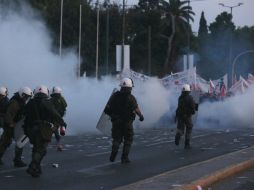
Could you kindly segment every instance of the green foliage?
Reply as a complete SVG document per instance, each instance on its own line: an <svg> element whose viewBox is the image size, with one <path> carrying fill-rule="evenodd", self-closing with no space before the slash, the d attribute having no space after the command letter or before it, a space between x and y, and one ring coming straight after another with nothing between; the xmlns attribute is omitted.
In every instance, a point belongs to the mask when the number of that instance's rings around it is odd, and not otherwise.
<svg viewBox="0 0 254 190"><path fill-rule="evenodd" d="M200 61L198 64L198 70L202 76L204 76L206 79L219 77L227 73L231 76L232 64L234 58L242 52L249 50L254 49L254 27L246 27L235 29L235 25L232 21L232 15L224 12L216 17L215 22L211 23L209 27L210 33L206 37L202 36L201 40L199 40L198 45L199 46L198 50L201 57ZM254 56L250 54L250 55L243 56L239 62L243 62L235 69L237 74L245 75L245 77L247 73L254 73L254 63L253 58ZM230 46L232 49L231 60L229 60L230 54ZM205 23L200 21L200 32L201 30L201 23Z"/></svg>
<svg viewBox="0 0 254 190"><path fill-rule="evenodd" d="M187 46L188 36L188 34L191 38L192 34L189 20L190 21L194 21L193 16L196 14L192 11L192 7L188 6L188 1L172 0L169 1L169 2L162 0L160 2L160 9L162 12L163 19L162 20L162 36L166 37L168 41L168 45L167 49L166 56L164 63L164 70L166 73L174 71L176 71L176 64L178 57L180 53L180 50L184 48L184 46Z"/></svg>
<svg viewBox="0 0 254 190"><path fill-rule="evenodd" d="M199 24L198 37L200 41L201 39L201 41L206 39L208 35L208 31L207 22L204 15L204 12L202 11L200 20Z"/></svg>

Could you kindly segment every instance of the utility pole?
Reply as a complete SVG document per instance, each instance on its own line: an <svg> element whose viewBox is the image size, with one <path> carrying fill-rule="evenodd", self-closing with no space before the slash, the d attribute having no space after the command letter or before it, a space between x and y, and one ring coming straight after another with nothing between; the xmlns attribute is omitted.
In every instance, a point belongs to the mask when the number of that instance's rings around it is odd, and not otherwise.
<svg viewBox="0 0 254 190"><path fill-rule="evenodd" d="M61 59L62 49L62 30L63 16L63 0L61 0L61 6L60 10L61 8L60 19L60 30L59 45L59 53Z"/></svg>
<svg viewBox="0 0 254 190"><path fill-rule="evenodd" d="M79 55L78 59L79 59L77 71L77 77L80 78L81 61L81 44L82 30L82 4L80 4L80 16L79 31Z"/></svg>
<svg viewBox="0 0 254 190"><path fill-rule="evenodd" d="M96 71L95 76L96 74L96 79L98 79L98 62L99 48L99 0L97 0L97 36L96 40L97 38L96 43Z"/></svg>
<svg viewBox="0 0 254 190"><path fill-rule="evenodd" d="M122 49L121 53L122 51L121 56L121 64L123 70L124 64L124 52L125 38L125 0L123 0L123 13L122 28Z"/></svg>
<svg viewBox="0 0 254 190"><path fill-rule="evenodd" d="M190 31L191 33L190 26L190 21L189 16L190 18L190 11L189 13L190 7L190 0L188 0L188 8L189 6L188 11L188 15L187 20L188 24L187 28L188 26L187 37L187 69L189 66L189 58L190 44Z"/></svg>
<svg viewBox="0 0 254 190"><path fill-rule="evenodd" d="M109 3L109 0L107 0L106 3L106 15L107 13L106 18L106 74L110 73L109 72L109 11L108 7Z"/></svg>
<svg viewBox="0 0 254 190"><path fill-rule="evenodd" d="M149 25L148 28L148 73L151 77L151 25Z"/></svg>
<svg viewBox="0 0 254 190"><path fill-rule="evenodd" d="M232 58L232 45L233 31L231 31L230 34L229 48L229 52L228 65L230 69ZM228 6L222 3L220 3L218 4L222 6L230 9L231 18L231 22L232 22L233 16L233 8L239 7L239 6L243 5L243 3L239 3L236 5L232 6ZM233 81L233 79L232 77L231 81ZM231 75L233 77L232 75L232 72Z"/></svg>
<svg viewBox="0 0 254 190"><path fill-rule="evenodd" d="M188 6L187 15L188 13L187 21L188 25L187 28L188 26L187 37L187 67L189 67L189 62L190 46L190 34L192 34L192 31L190 23L190 11L191 7L190 6L190 2L203 1L205 0L188 0Z"/></svg>

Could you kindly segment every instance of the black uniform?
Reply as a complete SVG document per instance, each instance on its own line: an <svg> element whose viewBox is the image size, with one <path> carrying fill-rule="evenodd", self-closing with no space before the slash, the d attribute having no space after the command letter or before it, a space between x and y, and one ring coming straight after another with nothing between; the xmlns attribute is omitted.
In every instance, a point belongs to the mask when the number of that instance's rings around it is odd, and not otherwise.
<svg viewBox="0 0 254 190"><path fill-rule="evenodd" d="M0 100L0 128L2 128L4 124L4 119L6 112L9 101L9 98L6 96L2 96Z"/></svg>
<svg viewBox="0 0 254 190"><path fill-rule="evenodd" d="M110 157L110 161L114 161L118 151L119 147L123 140L124 147L123 145L122 159L122 163L125 163L130 162L128 158L128 157L133 140L134 133L133 126L132 124L135 119L136 115L134 111L138 106L137 102L135 98L131 93L131 91L126 88L127 89L123 88L121 90L114 93L111 97L105 109L105 113L109 115L111 117L112 125L112 136L113 140L112 145L112 152Z"/></svg>
<svg viewBox="0 0 254 190"><path fill-rule="evenodd" d="M25 104L24 100L20 97L18 93L15 93L13 97L10 100L7 107L5 116L4 117L4 128L3 126L4 131L1 137L0 142L0 161L6 150L10 145L12 142L13 137L14 139L14 129L16 125L16 123L23 119L24 117L23 113ZM13 161L14 161L14 166L19 167L23 167L27 165L21 160L23 149L16 146L15 149L15 157Z"/></svg>
<svg viewBox="0 0 254 190"><path fill-rule="evenodd" d="M65 114L67 106L67 104L63 96L60 95L62 94L52 94L50 99L53 104L54 105L56 110L57 110L61 117L63 117ZM58 130L55 130L54 135L55 133L55 137L58 143L59 143L61 138Z"/></svg>
<svg viewBox="0 0 254 190"><path fill-rule="evenodd" d="M26 107L25 112L25 117L26 115L24 126L25 133L29 138L30 141L33 145L32 156L32 160L27 171L31 175L38 178L41 173L41 166L40 168L41 161L46 154L46 150L49 143L51 139L53 131L55 130L54 125L60 125L65 126L65 124L61 117L54 107L52 103L45 94L39 93L34 96L34 98L30 100Z"/></svg>
<svg viewBox="0 0 254 190"><path fill-rule="evenodd" d="M195 102L193 98L190 94L190 92L183 91L178 100L178 106L176 111L177 123L177 130L175 138L175 144L178 145L179 145L180 137L184 134L185 128L186 126L185 139L185 148L190 148L190 141L193 125L192 119L192 115L195 114L196 107L197 107Z"/></svg>

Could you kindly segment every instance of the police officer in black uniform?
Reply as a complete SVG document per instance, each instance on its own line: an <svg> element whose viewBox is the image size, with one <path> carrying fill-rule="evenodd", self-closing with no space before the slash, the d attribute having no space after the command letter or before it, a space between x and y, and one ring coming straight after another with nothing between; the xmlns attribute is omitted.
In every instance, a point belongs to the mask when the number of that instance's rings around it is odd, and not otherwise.
<svg viewBox="0 0 254 190"><path fill-rule="evenodd" d="M175 139L175 143L178 147L180 140L181 136L185 133L185 149L190 149L190 142L193 125L192 119L192 115L195 114L195 110L197 109L197 105L194 100L192 96L190 94L191 88L190 90L190 85L186 84L183 86L182 92L178 100L178 106L176 112L177 129Z"/></svg>
<svg viewBox="0 0 254 190"><path fill-rule="evenodd" d="M43 85L36 87L34 98L30 100L25 109L25 115L26 117L24 123L24 129L25 133L29 138L31 144L33 144L32 155L32 160L28 167L27 172L29 174L33 177L39 177L41 173L41 162L44 156L46 155L48 143L50 142L53 133L57 128L53 126L66 126L63 120L48 97L49 95L49 91L47 87Z"/></svg>
<svg viewBox="0 0 254 190"><path fill-rule="evenodd" d="M115 92L111 97L104 111L107 114L111 117L112 125L112 136L113 140L112 145L112 151L110 157L110 162L114 162L118 152L119 147L123 140L123 148L121 160L121 164L130 163L129 157L128 157L133 140L134 132L132 123L135 119L136 113L139 117L140 121L145 120L139 108L135 97L131 93L133 85L132 79L128 78L123 78L120 84L121 88L120 91Z"/></svg>
<svg viewBox="0 0 254 190"><path fill-rule="evenodd" d="M54 105L56 110L57 110L61 117L65 117L64 116L66 112L67 105L66 101L62 95L62 89L60 87L56 86L55 85L52 89L51 97L50 99L53 104ZM58 129L54 131L55 136L57 143L57 149L58 151L62 151L63 150L63 146L60 141L61 139L61 137L59 133L59 131Z"/></svg>
<svg viewBox="0 0 254 190"><path fill-rule="evenodd" d="M14 139L14 130L16 126L17 123L24 119L24 113L23 115L25 105L27 102L32 96L32 92L30 88L28 87L24 87L14 94L14 95L10 100L8 104L4 118L4 128L3 126L4 131L0 139L0 162L2 163L1 159L3 156L6 150L10 145L12 142L13 137ZM19 148L17 145L15 148L15 157L13 161L15 167L23 167L27 165L22 161L21 157L22 157L23 148Z"/></svg>
<svg viewBox="0 0 254 190"><path fill-rule="evenodd" d="M4 119L8 104L9 100L8 95L8 89L5 87L0 87L0 128L2 128L4 124Z"/></svg>

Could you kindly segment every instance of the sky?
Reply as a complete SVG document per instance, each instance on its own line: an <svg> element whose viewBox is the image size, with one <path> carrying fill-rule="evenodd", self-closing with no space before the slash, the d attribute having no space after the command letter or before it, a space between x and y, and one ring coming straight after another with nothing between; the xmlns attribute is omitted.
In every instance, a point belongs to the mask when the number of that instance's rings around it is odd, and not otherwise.
<svg viewBox="0 0 254 190"><path fill-rule="evenodd" d="M233 9L233 21L237 27L242 27L246 25L249 26L254 26L254 18L253 20L254 14L253 10L254 6L254 0L204 0L202 1L195 1L191 2L191 5L193 9L196 14L195 16L195 20L192 26L194 32L197 32L199 27L199 22L202 10L203 12L204 10L206 20L208 25L213 22L214 22L217 15L224 11L226 11L230 13L230 8L224 7L218 4L222 3L227 6L234 6L238 4L238 3L242 3L244 4L238 7L234 8Z"/></svg>

